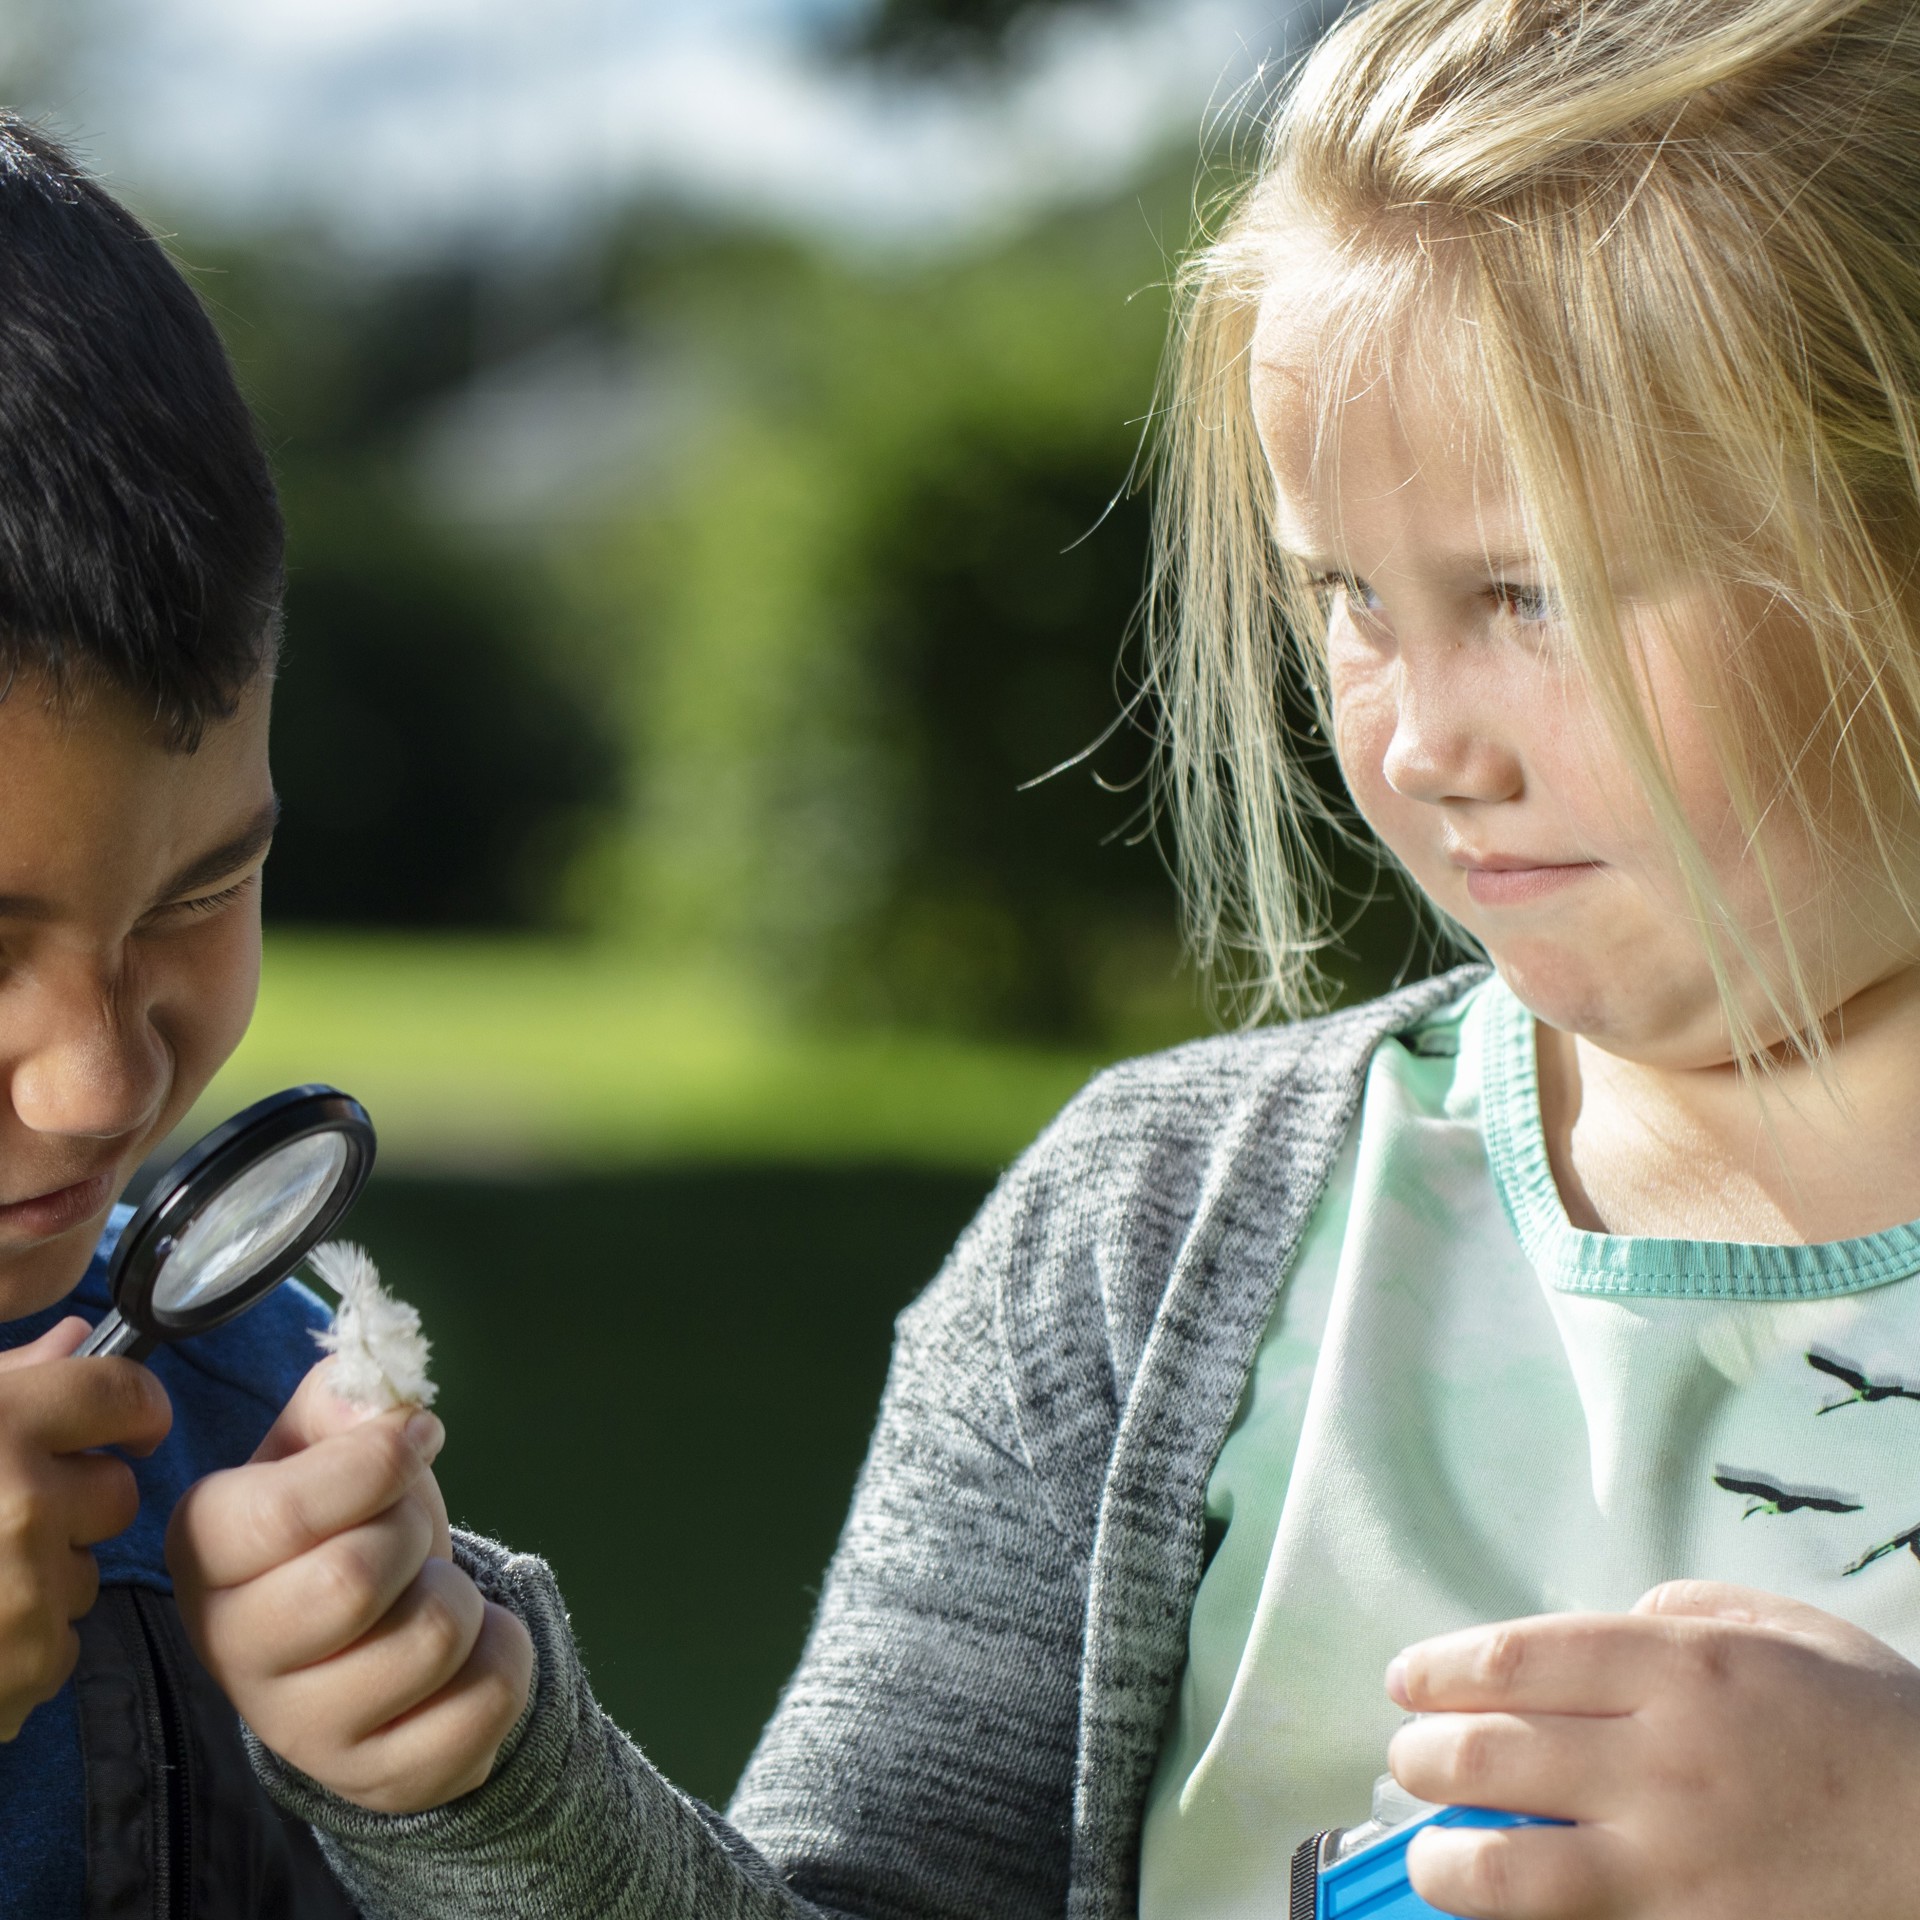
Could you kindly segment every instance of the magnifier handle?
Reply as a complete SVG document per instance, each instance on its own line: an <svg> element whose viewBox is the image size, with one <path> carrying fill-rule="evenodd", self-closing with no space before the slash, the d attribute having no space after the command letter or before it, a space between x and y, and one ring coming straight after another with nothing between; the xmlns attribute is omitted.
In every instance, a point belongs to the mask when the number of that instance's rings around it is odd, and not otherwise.
<svg viewBox="0 0 1920 1920"><path fill-rule="evenodd" d="M123 1319L118 1310L112 1310L95 1328L76 1353L76 1357L93 1356L123 1356L137 1361L144 1360L154 1347L154 1340Z"/></svg>

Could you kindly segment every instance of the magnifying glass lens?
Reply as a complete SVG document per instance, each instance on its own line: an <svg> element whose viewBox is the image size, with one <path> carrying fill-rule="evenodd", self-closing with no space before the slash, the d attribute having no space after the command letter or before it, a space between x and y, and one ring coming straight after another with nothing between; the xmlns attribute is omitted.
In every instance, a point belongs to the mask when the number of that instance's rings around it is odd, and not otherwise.
<svg viewBox="0 0 1920 1920"><path fill-rule="evenodd" d="M350 1150L342 1133L327 1130L292 1141L255 1162L199 1209L156 1271L151 1298L153 1313L162 1320L182 1316L219 1298L271 1268L335 1193Z"/></svg>

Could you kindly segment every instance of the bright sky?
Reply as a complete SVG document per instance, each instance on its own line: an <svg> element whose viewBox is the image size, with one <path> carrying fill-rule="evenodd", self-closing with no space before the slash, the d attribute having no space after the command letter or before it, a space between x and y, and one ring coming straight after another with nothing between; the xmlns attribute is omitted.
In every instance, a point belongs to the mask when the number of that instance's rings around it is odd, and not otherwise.
<svg viewBox="0 0 1920 1920"><path fill-rule="evenodd" d="M361 239L403 244L432 232L491 225L519 235L647 185L868 240L933 240L1121 179L1147 148L1169 139L1197 140L1209 102L1223 98L1280 39L1279 24L1300 0L1143 0L1127 19L1061 16L1036 39L1011 86L992 91L882 85L809 52L805 31L860 0L42 0L55 18L86 23L49 96L54 119L139 205L242 219L308 209Z"/></svg>

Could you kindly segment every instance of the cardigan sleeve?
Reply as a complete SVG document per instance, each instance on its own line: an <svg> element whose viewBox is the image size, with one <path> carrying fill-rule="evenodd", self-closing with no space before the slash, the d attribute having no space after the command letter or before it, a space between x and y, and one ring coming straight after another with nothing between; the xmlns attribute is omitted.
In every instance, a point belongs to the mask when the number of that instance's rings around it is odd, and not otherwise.
<svg viewBox="0 0 1920 1920"><path fill-rule="evenodd" d="M378 1816L330 1794L255 1743L256 1764L276 1800L315 1827L331 1864L370 1920L537 1916L542 1920L771 1920L824 1912L870 1920L1018 1920L1063 1912L1067 1883L1091 1512L1066 1516L1030 1458L1008 1362L999 1296L1007 1267L1037 1257L1051 1181L1031 1177L1038 1151L1003 1181L926 1293L901 1318L879 1419L805 1649L725 1817L675 1789L594 1702L552 1577L542 1562L463 1535L457 1552L484 1590L527 1622L537 1651L534 1698L489 1781L473 1794L422 1815ZM1103 1359L1081 1371L1098 1403L1111 1377ZM1111 1421L1111 1401L1076 1409L1081 1424Z"/></svg>

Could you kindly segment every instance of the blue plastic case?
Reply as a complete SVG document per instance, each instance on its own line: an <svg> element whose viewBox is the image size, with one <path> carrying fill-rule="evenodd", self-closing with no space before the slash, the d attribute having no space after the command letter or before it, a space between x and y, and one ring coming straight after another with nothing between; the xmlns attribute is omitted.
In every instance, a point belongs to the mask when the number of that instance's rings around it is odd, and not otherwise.
<svg viewBox="0 0 1920 1920"><path fill-rule="evenodd" d="M1339 1832L1316 1835L1302 1845L1294 1857L1290 1920L1414 1920L1414 1916L1434 1916L1439 1912L1418 1897L1408 1882L1405 1855L1413 1836L1427 1826L1498 1828L1538 1824L1559 1824L1521 1815L1467 1807L1444 1807L1403 1822L1349 1857L1328 1863L1340 1837Z"/></svg>

